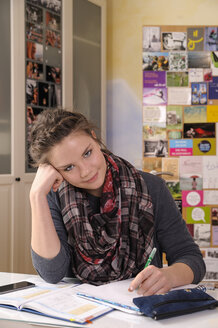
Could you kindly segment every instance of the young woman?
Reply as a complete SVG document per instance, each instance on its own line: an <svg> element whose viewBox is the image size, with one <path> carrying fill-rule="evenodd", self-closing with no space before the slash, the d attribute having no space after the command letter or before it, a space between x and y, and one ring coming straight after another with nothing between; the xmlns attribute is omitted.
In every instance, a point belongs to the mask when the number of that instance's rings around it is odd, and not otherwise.
<svg viewBox="0 0 218 328"><path fill-rule="evenodd" d="M205 273L205 266L199 248L190 235L169 191L163 179L135 169L131 164L106 150L96 136L92 126L82 114L55 109L42 111L32 127L30 153L38 169L30 191L30 198L32 213L32 257L35 268L42 278L51 283L59 282L64 276L75 276L83 282L87 282L98 285L112 281L135 277L129 287L130 291L138 288L138 294L148 295L165 292L173 287L201 281ZM145 264L154 246L158 249L151 265L144 269ZM162 255L165 251L169 266L162 268Z"/></svg>

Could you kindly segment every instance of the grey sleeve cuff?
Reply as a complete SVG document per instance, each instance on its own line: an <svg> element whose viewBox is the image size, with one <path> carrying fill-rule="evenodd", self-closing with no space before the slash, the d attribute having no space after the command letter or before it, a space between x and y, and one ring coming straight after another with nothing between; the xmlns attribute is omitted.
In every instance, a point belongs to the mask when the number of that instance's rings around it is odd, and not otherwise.
<svg viewBox="0 0 218 328"><path fill-rule="evenodd" d="M206 267L204 262L203 259L199 263L199 257L196 258L196 260L192 257L193 258L189 258L185 257L187 258L182 258L176 261L176 263L183 263L189 266L193 272L194 276L194 278L192 282L192 284L196 284L200 283L203 279L205 275L206 271Z"/></svg>
<svg viewBox="0 0 218 328"><path fill-rule="evenodd" d="M51 283L57 283L63 279L67 274L69 268L70 262L63 245L61 245L61 248L59 253L55 257L50 259L44 258L40 256L31 248L31 252L32 260L34 266L37 272L46 282Z"/></svg>

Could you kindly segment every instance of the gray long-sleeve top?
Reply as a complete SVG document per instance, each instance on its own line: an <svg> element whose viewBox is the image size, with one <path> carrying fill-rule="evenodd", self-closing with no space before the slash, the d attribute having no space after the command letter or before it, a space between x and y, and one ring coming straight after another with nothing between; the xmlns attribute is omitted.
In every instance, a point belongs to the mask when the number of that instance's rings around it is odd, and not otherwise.
<svg viewBox="0 0 218 328"><path fill-rule="evenodd" d="M201 281L205 274L205 264L198 246L193 240L179 211L165 183L165 181L158 177L148 173L139 171L148 187L148 191L151 196L154 209L154 244L157 249L157 252L152 262L152 264L158 267L162 267L162 252L166 253L166 257L169 265L177 262L187 264L192 270L194 274L194 278L193 283L197 283ZM59 254L55 257L51 259L47 259L40 256L32 250L32 259L35 269L44 280L51 283L56 283L66 276L72 276L71 265L71 247L68 243L68 236L62 218L58 194L51 191L48 195L48 201L53 221L57 232L61 242L61 248ZM100 203L99 198L88 194L89 202L97 214Z"/></svg>

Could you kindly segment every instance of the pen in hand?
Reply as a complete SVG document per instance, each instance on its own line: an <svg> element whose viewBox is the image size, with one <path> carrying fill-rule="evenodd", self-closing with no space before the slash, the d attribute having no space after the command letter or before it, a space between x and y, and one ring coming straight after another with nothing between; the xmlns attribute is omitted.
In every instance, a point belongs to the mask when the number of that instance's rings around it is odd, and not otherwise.
<svg viewBox="0 0 218 328"><path fill-rule="evenodd" d="M151 252L149 257L144 267L144 269L149 266L154 257L157 250L155 247L154 247ZM130 288L128 289L130 292L134 290L133 289L132 287L128 287Z"/></svg>
<svg viewBox="0 0 218 328"><path fill-rule="evenodd" d="M158 249L154 248L153 249L144 267L144 269L149 266L154 257L157 250Z"/></svg>

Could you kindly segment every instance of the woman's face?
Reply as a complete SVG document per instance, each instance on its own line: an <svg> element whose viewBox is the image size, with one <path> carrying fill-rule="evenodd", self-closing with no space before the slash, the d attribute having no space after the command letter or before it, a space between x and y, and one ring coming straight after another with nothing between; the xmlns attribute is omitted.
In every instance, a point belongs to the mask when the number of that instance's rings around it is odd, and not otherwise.
<svg viewBox="0 0 218 328"><path fill-rule="evenodd" d="M100 196L102 191L102 187L105 179L106 169L106 162L103 154L100 149L100 145L90 136L83 132L79 132L73 133L63 139L60 143L54 146L48 155L48 159L51 165L58 170L65 180L74 186L84 189L88 192L96 196Z"/></svg>

